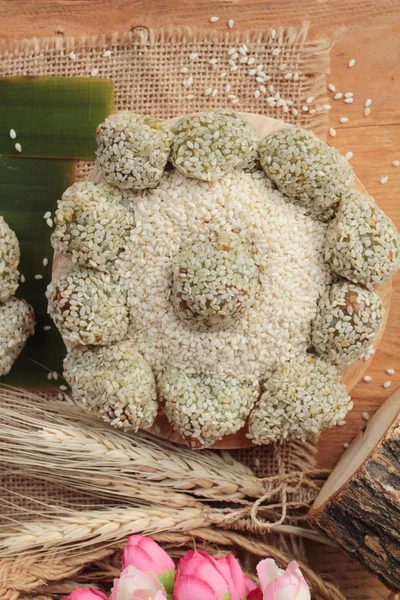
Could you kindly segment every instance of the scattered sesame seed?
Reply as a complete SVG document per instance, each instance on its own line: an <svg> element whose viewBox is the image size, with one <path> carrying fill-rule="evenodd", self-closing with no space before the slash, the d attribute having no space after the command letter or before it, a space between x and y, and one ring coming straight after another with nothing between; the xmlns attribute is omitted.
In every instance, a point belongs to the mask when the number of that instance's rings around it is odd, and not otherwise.
<svg viewBox="0 0 400 600"><path fill-rule="evenodd" d="M218 63L218 59L217 58L213 58L209 60L209 64L212 64L213 65Z"/></svg>
<svg viewBox="0 0 400 600"><path fill-rule="evenodd" d="M231 29L232 29L234 25L234 21L233 19L229 19L227 23L228 27Z"/></svg>
<svg viewBox="0 0 400 600"><path fill-rule="evenodd" d="M261 93L260 90L259 91L258 89L254 91L254 96L257 100L259 98Z"/></svg>
<svg viewBox="0 0 400 600"><path fill-rule="evenodd" d="M348 64L349 69L350 68L354 66L356 61L354 60L356 59L351 59Z"/></svg>
<svg viewBox="0 0 400 600"><path fill-rule="evenodd" d="M221 78L225 78L227 74L227 73L228 72L224 71L220 73L219 77Z"/></svg>
<svg viewBox="0 0 400 600"><path fill-rule="evenodd" d="M368 383L369 382L372 380L372 377L367 375L363 377L363 381Z"/></svg>
<svg viewBox="0 0 400 600"><path fill-rule="evenodd" d="M57 396L58 399L60 400L64 400L64 397L62 393L58 393Z"/></svg>
<svg viewBox="0 0 400 600"><path fill-rule="evenodd" d="M302 109L304 112L308 112L309 111L309 107L305 105L304 106L303 104Z"/></svg>
<svg viewBox="0 0 400 600"><path fill-rule="evenodd" d="M218 89L215 88L212 93L212 97L216 97L218 93Z"/></svg>
<svg viewBox="0 0 400 600"><path fill-rule="evenodd" d="M189 59L192 61L196 60L198 58L199 54L197 52L193 52L189 54Z"/></svg>
<svg viewBox="0 0 400 600"><path fill-rule="evenodd" d="M343 448L345 448L345 449L349 448L349 443L345 442L344 444L343 442Z"/></svg>
<svg viewBox="0 0 400 600"><path fill-rule="evenodd" d="M289 72L285 74L284 78L287 80L291 79L293 78L293 74L290 72Z"/></svg>
<svg viewBox="0 0 400 600"><path fill-rule="evenodd" d="M75 61L76 61L77 57L75 53L76 52L71 51L69 54L69 56L70 60Z"/></svg>
<svg viewBox="0 0 400 600"><path fill-rule="evenodd" d="M232 72L236 72L238 69L237 65L234 65L230 67L230 71Z"/></svg>
<svg viewBox="0 0 400 600"><path fill-rule="evenodd" d="M188 100L193 100L195 97L195 95L193 94L188 94L184 97Z"/></svg>
<svg viewBox="0 0 400 600"><path fill-rule="evenodd" d="M226 83L225 90L228 94L231 90L231 85L229 82L227 85Z"/></svg>
<svg viewBox="0 0 400 600"><path fill-rule="evenodd" d="M180 72L183 74L184 74L188 73L188 69L189 71L188 67L184 66L185 67L182 67Z"/></svg>
<svg viewBox="0 0 400 600"><path fill-rule="evenodd" d="M253 65L255 63L255 59L254 57L250 57L248 60L248 65ZM255 70L253 74L257 71Z"/></svg>
<svg viewBox="0 0 400 600"><path fill-rule="evenodd" d="M390 375L394 375L395 374L395 370L390 368L388 369L386 369L386 373Z"/></svg>
<svg viewBox="0 0 400 600"><path fill-rule="evenodd" d="M110 50L106 50L103 54L103 57L109 57L111 56L111 52Z"/></svg>
<svg viewBox="0 0 400 600"><path fill-rule="evenodd" d="M211 16L213 17L209 17L211 18L209 19L211 23L215 23L218 22L219 18L220 17L215 16Z"/></svg>
<svg viewBox="0 0 400 600"><path fill-rule="evenodd" d="M237 98L232 100L232 104L236 104L239 103L239 99Z"/></svg>
<svg viewBox="0 0 400 600"><path fill-rule="evenodd" d="M354 99L353 97L348 97L344 99L344 102L349 104L352 103L353 103Z"/></svg>
<svg viewBox="0 0 400 600"><path fill-rule="evenodd" d="M329 104L323 104L321 107L322 110L329 110L331 109L331 105Z"/></svg>
<svg viewBox="0 0 400 600"><path fill-rule="evenodd" d="M392 164L395 167L399 167L400 165L400 161L398 160L394 160L393 159Z"/></svg>
<svg viewBox="0 0 400 600"><path fill-rule="evenodd" d="M382 184L386 184L388 181L388 176L384 176L380 179L380 183Z"/></svg>
<svg viewBox="0 0 400 600"><path fill-rule="evenodd" d="M16 133L14 129L10 129L9 133L9 137L12 139L15 139L16 137Z"/></svg>
<svg viewBox="0 0 400 600"><path fill-rule="evenodd" d="M43 275L39 274L35 274L34 278L35 280L39 280L43 279Z"/></svg>
<svg viewBox="0 0 400 600"><path fill-rule="evenodd" d="M368 107L367 107L365 108L364 109L364 116L369 116L371 111L372 110Z"/></svg>
<svg viewBox="0 0 400 600"><path fill-rule="evenodd" d="M387 389L388 388L391 386L392 382L393 381L387 381L383 383L383 388Z"/></svg>
<svg viewBox="0 0 400 600"><path fill-rule="evenodd" d="M273 48L272 55L274 56L278 56L280 54L281 50L279 48L275 48L274 50Z"/></svg>
<svg viewBox="0 0 400 600"><path fill-rule="evenodd" d="M15 145L15 147L16 151L20 153L21 151L22 153L22 148L21 144L17 142Z"/></svg>
<svg viewBox="0 0 400 600"><path fill-rule="evenodd" d="M330 83L328 86L328 89L333 92L336 92L336 88L335 85Z"/></svg>
<svg viewBox="0 0 400 600"><path fill-rule="evenodd" d="M47 374L47 378L48 380L52 380L52 372L48 372Z"/></svg>
<svg viewBox="0 0 400 600"><path fill-rule="evenodd" d="M52 211L48 211L44 214L43 218L46 219L50 218L52 213L50 212Z"/></svg>
<svg viewBox="0 0 400 600"><path fill-rule="evenodd" d="M349 120L349 118L345 117L340 117L339 121L341 122L339 123L347 123Z"/></svg>
<svg viewBox="0 0 400 600"><path fill-rule="evenodd" d="M368 421L369 421L370 417L369 413L367 412L363 412L362 415L363 420Z"/></svg>
<svg viewBox="0 0 400 600"><path fill-rule="evenodd" d="M352 159L351 158L353 157L353 152L349 151L345 154L346 161L347 159L348 161Z"/></svg>
<svg viewBox="0 0 400 600"><path fill-rule="evenodd" d="M365 108L366 107L370 107L372 103L372 99L371 98L367 98L364 103Z"/></svg>
<svg viewBox="0 0 400 600"><path fill-rule="evenodd" d="M53 226L53 220L51 218L47 218L46 221L46 225L47 223L48 227L52 228Z"/></svg>
<svg viewBox="0 0 400 600"><path fill-rule="evenodd" d="M330 128L329 131L329 135L333 137L337 136L336 135L336 130L334 128Z"/></svg>
<svg viewBox="0 0 400 600"><path fill-rule="evenodd" d="M344 95L345 98L352 98L354 95L354 93L350 92L346 92Z"/></svg>
<svg viewBox="0 0 400 600"><path fill-rule="evenodd" d="M50 325L45 325L47 326L43 326L43 331L48 331L52 328L51 327Z"/></svg>
<svg viewBox="0 0 400 600"><path fill-rule="evenodd" d="M234 52L231 56L231 61L232 59L234 61L238 59L239 55L239 53L238 52Z"/></svg>
<svg viewBox="0 0 400 600"><path fill-rule="evenodd" d="M193 78L194 77L190 76L188 78L183 81L183 86L186 87L190 87L193 83Z"/></svg>
<svg viewBox="0 0 400 600"><path fill-rule="evenodd" d="M209 87L205 89L204 94L206 96L210 96L212 93L212 89L213 88Z"/></svg>
<svg viewBox="0 0 400 600"><path fill-rule="evenodd" d="M96 77L98 74L98 70L97 68L93 68L90 73L90 74L92 77Z"/></svg>
<svg viewBox="0 0 400 600"><path fill-rule="evenodd" d="M67 386L63 385L60 385L59 388L61 391L66 391L68 389Z"/></svg>
<svg viewBox="0 0 400 600"><path fill-rule="evenodd" d="M275 29L271 29L271 30L270 34L272 39L275 39L276 37L276 31Z"/></svg>
<svg viewBox="0 0 400 600"><path fill-rule="evenodd" d="M53 371L52 376L53 374L53 379L56 380L58 380L58 373L55 371Z"/></svg>
<svg viewBox="0 0 400 600"><path fill-rule="evenodd" d="M309 104L313 102L314 98L314 96L310 96L306 98L306 104Z"/></svg>
<svg viewBox="0 0 400 600"><path fill-rule="evenodd" d="M43 259L42 263L45 268L48 264L48 258L43 258Z"/></svg>
<svg viewBox="0 0 400 600"><path fill-rule="evenodd" d="M20 281L21 283L25 283L26 279L24 275L22 273L20 276Z"/></svg>
<svg viewBox="0 0 400 600"><path fill-rule="evenodd" d="M339 420L337 423L338 426L341 427L346 425L346 421L344 420Z"/></svg>
<svg viewBox="0 0 400 600"><path fill-rule="evenodd" d="M334 99L337 100L342 98L343 96L344 95L340 92L339 92L335 94Z"/></svg>

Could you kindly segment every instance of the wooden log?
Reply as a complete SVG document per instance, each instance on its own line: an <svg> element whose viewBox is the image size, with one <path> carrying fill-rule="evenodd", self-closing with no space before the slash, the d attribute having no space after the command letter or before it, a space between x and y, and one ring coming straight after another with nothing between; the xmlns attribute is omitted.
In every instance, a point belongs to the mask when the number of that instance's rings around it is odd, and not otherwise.
<svg viewBox="0 0 400 600"><path fill-rule="evenodd" d="M308 522L340 547L352 558L356 560L394 592L400 592L400 390L396 391L379 409L369 422L365 432L360 433L342 457L323 487L308 516Z"/></svg>

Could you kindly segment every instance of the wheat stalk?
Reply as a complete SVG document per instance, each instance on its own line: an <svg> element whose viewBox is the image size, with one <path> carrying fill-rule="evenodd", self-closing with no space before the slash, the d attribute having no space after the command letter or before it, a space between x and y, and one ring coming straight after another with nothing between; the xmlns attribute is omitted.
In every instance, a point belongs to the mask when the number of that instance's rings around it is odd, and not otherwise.
<svg viewBox="0 0 400 600"><path fill-rule="evenodd" d="M177 507L195 502L187 493L184 497L181 492L190 492L191 496L216 501L232 501L242 503L251 498L258 498L266 491L263 482L254 475L251 470L235 460L227 453L198 452L171 444L144 433L134 435L112 428L73 405L63 402L52 401L32 392L0 386L1 415L0 424L0 462L17 467L27 474L100 494L119 496L129 500L133 497L147 500L150 482L154 502L159 495L161 503Z"/></svg>

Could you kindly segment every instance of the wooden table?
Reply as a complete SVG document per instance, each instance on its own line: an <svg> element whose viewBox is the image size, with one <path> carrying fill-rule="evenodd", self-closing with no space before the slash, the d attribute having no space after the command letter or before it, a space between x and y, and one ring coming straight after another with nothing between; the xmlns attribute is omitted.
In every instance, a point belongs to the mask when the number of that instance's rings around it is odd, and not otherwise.
<svg viewBox="0 0 400 600"><path fill-rule="evenodd" d="M400 159L400 0L272 0L265 2L257 0L196 0L57 0L0 0L0 37L7 38L60 35L71 36L125 31L137 26L158 27L185 25L226 29L228 19L234 19L236 28L266 28L271 25L299 25L302 20L310 20L312 36L331 35L343 25L348 28L340 35L331 55L331 75L328 79L342 92L353 91L355 98L353 105L331 100L330 125L337 130L337 137L329 139L343 152L353 151L352 163L356 173L369 192L400 227L400 168L392 166L391 161ZM353 392L355 407L346 420L348 425L328 431L320 441L319 463L321 467L332 468L343 451L343 444L350 442L365 423L360 415L365 411L371 414L400 385L400 276L394 280L392 310L383 341L369 369L370 383L360 383ZM388 597L388 593L382 585L338 551L319 546L310 548L310 562L319 572L328 574L337 581L349 600L378 600ZM373 99L369 118L362 115L365 98ZM218 23L211 25L208 18L214 15L220 16ZM382 382L391 379L391 389L383 389ZM352 57L357 61L353 69L346 66ZM395 376L390 376L384 372L388 368L396 369ZM350 117L347 124L338 123L341 116ZM379 179L387 174L389 183L382 185Z"/></svg>

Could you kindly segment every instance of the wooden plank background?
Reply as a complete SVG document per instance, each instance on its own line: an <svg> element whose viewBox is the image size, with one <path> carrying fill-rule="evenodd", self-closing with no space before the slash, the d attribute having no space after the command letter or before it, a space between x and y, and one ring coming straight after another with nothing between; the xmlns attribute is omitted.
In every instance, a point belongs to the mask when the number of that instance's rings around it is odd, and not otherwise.
<svg viewBox="0 0 400 600"><path fill-rule="evenodd" d="M157 27L188 25L193 27L227 29L227 19L234 19L236 29L265 28L277 25L298 25L306 19L311 23L311 36L331 35L344 25L347 29L341 33L331 55L331 75L329 79L340 92L354 92L354 104L331 100L330 124L337 130L337 137L331 139L341 152L353 151L352 163L356 173L369 192L400 227L400 168L392 167L391 160L400 160L400 0L274 0L262 2L258 0L114 0L0 0L0 38L9 38L60 35L70 36L126 31L138 26ZM383 341L369 368L372 382L358 384L353 393L355 408L347 419L347 426L328 431L322 436L319 446L319 465L332 468L343 451L343 444L349 442L365 424L360 414L365 411L371 414L400 385L400 276L395 280L391 314ZM372 577L338 551L319 546L310 546L310 562L317 571L328 575L338 583L349 600L380 600L389 596L388 591ZM371 116L364 118L363 107L365 98L372 98ZM390 378L393 382L390 389L384 389L381 384ZM340 116L347 116L350 120L345 126L339 123ZM380 178L386 174L389 178L387 185L380 184ZM346 66L352 57L357 61L353 69ZM211 24L208 17L219 16L219 23ZM391 377L384 372L389 367L397 372Z"/></svg>

